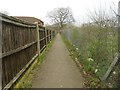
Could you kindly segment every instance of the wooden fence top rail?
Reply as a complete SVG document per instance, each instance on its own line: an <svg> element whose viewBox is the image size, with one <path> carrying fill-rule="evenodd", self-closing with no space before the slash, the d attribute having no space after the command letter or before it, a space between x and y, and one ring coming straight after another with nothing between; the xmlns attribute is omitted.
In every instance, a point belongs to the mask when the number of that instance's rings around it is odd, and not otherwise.
<svg viewBox="0 0 120 90"><path fill-rule="evenodd" d="M26 22L17 18L3 14L4 13L0 13L0 21L6 22L12 24L19 26L25 27L29 27L36 28L36 24ZM45 29L45 27L39 26L39 27L42 32L42 28Z"/></svg>
<svg viewBox="0 0 120 90"><path fill-rule="evenodd" d="M4 14L0 13L0 17L3 17L1 18L0 19L1 21L13 24L19 26L27 27L31 27L35 28L36 26L36 24L26 22L11 16L8 16Z"/></svg>

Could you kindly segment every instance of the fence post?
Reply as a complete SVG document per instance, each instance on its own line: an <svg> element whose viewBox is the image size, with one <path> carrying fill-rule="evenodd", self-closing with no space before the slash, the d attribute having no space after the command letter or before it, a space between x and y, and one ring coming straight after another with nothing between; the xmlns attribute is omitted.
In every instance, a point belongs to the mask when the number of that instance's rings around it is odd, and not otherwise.
<svg viewBox="0 0 120 90"><path fill-rule="evenodd" d="M49 38L48 36L49 39L49 43L50 41L50 29L49 32Z"/></svg>
<svg viewBox="0 0 120 90"><path fill-rule="evenodd" d="M47 48L47 31L45 27L45 34L46 46Z"/></svg>
<svg viewBox="0 0 120 90"><path fill-rule="evenodd" d="M39 59L40 51L40 40L39 36L40 38L39 32L39 28L38 23L37 21L36 26L37 38L37 49L38 57Z"/></svg>
<svg viewBox="0 0 120 90"><path fill-rule="evenodd" d="M49 32L49 39L51 42L51 29Z"/></svg>

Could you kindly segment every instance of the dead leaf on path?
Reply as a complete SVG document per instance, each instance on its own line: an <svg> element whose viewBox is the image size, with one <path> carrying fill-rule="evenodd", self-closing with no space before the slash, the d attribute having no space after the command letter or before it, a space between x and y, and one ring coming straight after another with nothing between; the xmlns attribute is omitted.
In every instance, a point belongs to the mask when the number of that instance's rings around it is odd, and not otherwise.
<svg viewBox="0 0 120 90"><path fill-rule="evenodd" d="M84 70L83 73L84 75L88 75L87 74Z"/></svg>

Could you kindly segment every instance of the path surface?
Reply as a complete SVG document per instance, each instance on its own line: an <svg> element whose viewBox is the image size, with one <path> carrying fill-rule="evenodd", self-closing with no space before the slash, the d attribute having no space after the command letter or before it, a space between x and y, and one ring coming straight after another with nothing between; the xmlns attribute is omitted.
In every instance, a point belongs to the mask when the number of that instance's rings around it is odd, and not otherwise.
<svg viewBox="0 0 120 90"><path fill-rule="evenodd" d="M82 88L83 86L83 78L78 68L75 63L69 55L70 55L69 50L68 52L67 48L64 43L63 43L59 34L57 34L57 35L50 50L49 51L43 64L39 67L33 80L33 83L32 88Z"/></svg>

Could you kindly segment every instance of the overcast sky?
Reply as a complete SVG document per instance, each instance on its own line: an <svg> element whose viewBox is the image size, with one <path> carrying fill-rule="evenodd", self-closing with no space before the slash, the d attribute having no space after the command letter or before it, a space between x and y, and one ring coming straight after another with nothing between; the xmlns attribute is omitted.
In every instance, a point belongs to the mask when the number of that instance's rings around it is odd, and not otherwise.
<svg viewBox="0 0 120 90"><path fill-rule="evenodd" d="M79 24L84 22L88 20L86 14L88 10L93 11L95 7L99 6L101 4L107 11L107 9L110 5L114 6L111 8L116 9L117 9L118 4L119 0L0 0L0 11L6 11L10 14L8 15L15 16L30 16L38 18L45 22L46 23L44 24L49 23L48 20L49 19L45 16L47 16L47 12L51 11L55 8L60 7L69 7L71 8L75 19L76 19L76 23ZM115 3L115 7L114 5Z"/></svg>

